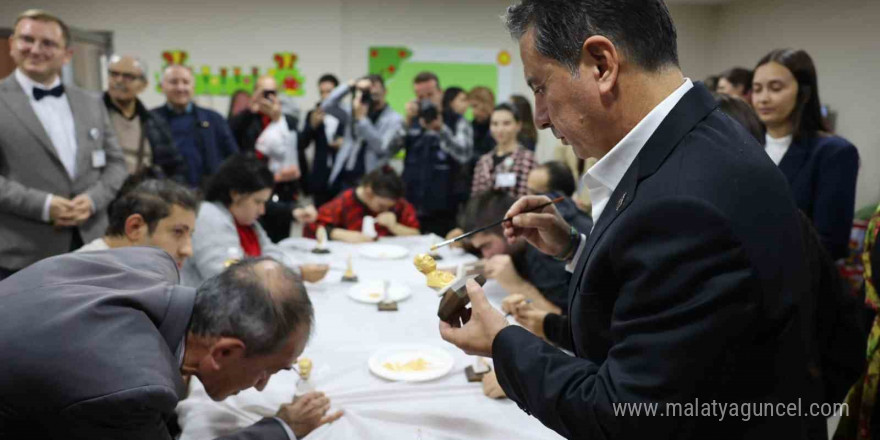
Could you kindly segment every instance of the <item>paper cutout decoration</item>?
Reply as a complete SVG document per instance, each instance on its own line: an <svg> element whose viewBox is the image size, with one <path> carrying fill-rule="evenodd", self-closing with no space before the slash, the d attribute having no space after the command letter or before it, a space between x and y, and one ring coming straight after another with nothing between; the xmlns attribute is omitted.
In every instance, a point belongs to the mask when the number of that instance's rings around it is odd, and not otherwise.
<svg viewBox="0 0 880 440"><path fill-rule="evenodd" d="M240 66L226 67L220 67L215 71L209 66L203 65L198 68L192 66L195 82L195 95L230 96L240 90L252 93L257 79L262 75L260 67L252 66L249 72L245 72ZM280 93L290 96L303 96L305 79L296 66L299 57L294 52L280 52L273 55L274 67L268 68L265 73L274 77L278 84ZM188 65L189 55L185 50L169 50L162 52L163 68L173 64ZM156 73L156 90L161 93L161 79L162 71Z"/></svg>
<svg viewBox="0 0 880 440"><path fill-rule="evenodd" d="M372 47L368 49L369 57L369 73L381 75L386 81L393 77L398 70L401 63L412 56L412 51L405 47Z"/></svg>

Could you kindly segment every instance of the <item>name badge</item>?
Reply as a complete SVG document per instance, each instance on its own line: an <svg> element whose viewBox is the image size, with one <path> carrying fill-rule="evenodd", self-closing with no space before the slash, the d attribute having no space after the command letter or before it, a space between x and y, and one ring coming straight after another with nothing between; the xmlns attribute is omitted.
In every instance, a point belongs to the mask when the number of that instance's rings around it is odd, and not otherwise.
<svg viewBox="0 0 880 440"><path fill-rule="evenodd" d="M516 186L517 177L515 173L500 173L496 174L495 185L496 188L508 188Z"/></svg>
<svg viewBox="0 0 880 440"><path fill-rule="evenodd" d="M106 164L106 155L104 149L102 149L92 151L92 164L93 168L103 168Z"/></svg>

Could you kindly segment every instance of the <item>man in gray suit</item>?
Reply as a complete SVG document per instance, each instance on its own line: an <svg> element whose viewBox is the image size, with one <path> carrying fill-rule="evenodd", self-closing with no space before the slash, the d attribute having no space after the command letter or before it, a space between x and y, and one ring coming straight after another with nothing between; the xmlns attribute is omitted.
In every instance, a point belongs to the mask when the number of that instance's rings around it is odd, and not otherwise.
<svg viewBox="0 0 880 440"><path fill-rule="evenodd" d="M72 253L43 260L0 282L0 301L4 318L0 320L0 353L5 354L0 366L0 438L57 439L172 439L166 424L186 392L185 376L196 375L212 399L220 400L253 386L261 391L273 374L292 365L306 345L313 323L313 308L299 276L275 261L267 258L239 262L195 289L181 286L175 261L159 248L129 247L97 252ZM310 393L280 408L275 418L267 418L225 439L301 439L317 427L336 420L342 413L326 414L331 403L320 393Z"/></svg>
<svg viewBox="0 0 880 440"><path fill-rule="evenodd" d="M100 100L77 88L61 84L60 70L71 58L69 29L61 20L43 11L29 10L20 15L16 21L14 34L10 38L11 54L17 66L15 72L0 83L0 279L40 259L70 251L102 235L107 226L106 208L127 176L124 159L108 119L107 112Z"/></svg>

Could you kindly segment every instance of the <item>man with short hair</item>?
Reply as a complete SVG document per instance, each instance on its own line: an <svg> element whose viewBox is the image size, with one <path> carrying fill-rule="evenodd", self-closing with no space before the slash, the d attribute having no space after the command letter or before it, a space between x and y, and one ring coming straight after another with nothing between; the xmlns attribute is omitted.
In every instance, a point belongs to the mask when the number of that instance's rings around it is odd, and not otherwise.
<svg viewBox="0 0 880 440"><path fill-rule="evenodd" d="M567 225L552 205L528 213L550 199L531 195L520 199L508 212L504 232L508 240L525 239L545 253L570 263L573 274L568 297L570 318L552 342L574 353L573 357L518 326L509 326L503 314L492 308L477 283L470 283L471 319L459 328L440 322L441 335L469 353L493 356L498 381L509 398L563 437L632 439L653 438L827 439L826 419L805 413L768 413L767 408L824 402L827 393L822 383L822 350L815 342L816 314L812 309L804 241L797 208L784 178L754 138L743 127L722 113L706 88L685 78L678 64L675 27L663 0L525 0L508 9L507 22L511 35L519 42L526 80L535 93L536 123L571 145L579 158L601 158L583 177L590 191L595 225L588 237ZM706 417L706 406L736 407L738 417ZM630 406L659 409L656 417L630 410Z"/></svg>
<svg viewBox="0 0 880 440"><path fill-rule="evenodd" d="M148 111L138 97L148 84L146 65L143 61L136 57L128 55L114 55L110 57L108 68L108 89L102 97L113 125L121 148L125 156L126 164L129 174L158 178L165 177L181 181L185 173L183 159L175 146L170 127L164 119L158 118Z"/></svg>
<svg viewBox="0 0 880 440"><path fill-rule="evenodd" d="M387 92L384 81L380 75L370 75L339 86L322 102L321 107L325 112L344 112L346 116L345 139L341 148L336 155L329 179L331 191L335 193L356 186L361 177L387 164L393 154L392 145L402 121L401 116L388 105L386 99ZM343 105L343 101L347 96L351 96L351 103Z"/></svg>
<svg viewBox="0 0 880 440"><path fill-rule="evenodd" d="M10 53L17 67L14 73L0 83L0 280L37 260L73 250L104 233L107 223L106 209L127 176L124 159L103 105L90 94L74 86L62 84L62 67L71 60L70 31L62 20L44 11L30 10L19 15L15 22L13 35L9 39Z"/></svg>
<svg viewBox="0 0 880 440"><path fill-rule="evenodd" d="M164 250L176 261L178 268L182 268L184 261L192 255L192 238L199 201L197 195L187 188L168 180L146 180L112 202L109 208L109 223L105 235L80 248L77 252L97 251L132 246L153 246Z"/></svg>
<svg viewBox="0 0 880 440"><path fill-rule="evenodd" d="M153 114L163 119L169 124L177 149L183 157L186 167L185 181L191 188L200 188L207 178L214 174L223 160L239 151L228 124L220 114L212 110L198 106L193 101L195 83L192 71L189 67L180 65L168 65L163 73L161 86L167 100L166 104L152 110Z"/></svg>
<svg viewBox="0 0 880 440"><path fill-rule="evenodd" d="M276 80L273 76L265 75L258 78L252 95L250 108L237 114L229 123L236 141L242 152L255 154L266 162L270 171L274 174L275 184L272 196L266 206L266 212L259 221L272 241L276 243L290 236L292 214L302 181L307 181L308 175L304 153L298 146L298 121L294 117L282 113Z"/></svg>
<svg viewBox="0 0 880 440"><path fill-rule="evenodd" d="M464 118L451 112L445 112L452 117L448 120L443 118L442 98L443 94L437 75L432 72L422 72L414 78L413 89L417 99L407 104L404 122L393 143L393 149L404 148L406 152L402 176L407 188L407 199L416 207L422 231L444 236L455 227L455 219L460 205L466 201L471 185L463 179L473 154L473 137L470 125Z"/></svg>
<svg viewBox="0 0 880 440"><path fill-rule="evenodd" d="M290 368L304 349L313 325L313 308L300 277L269 257L239 262L195 289L179 285L179 273L174 260L162 250L146 247L131 247L84 254L72 253L44 260L0 283L0 299L4 308L4 319L0 321L0 352L16 354L0 362L0 437L40 439L82 438L109 439L172 439L165 422L173 417L178 401L186 396L185 377L196 376L212 399L219 401L250 387L262 390L275 372ZM341 412L328 414L329 400L320 393L311 393L282 406L274 418L267 418L224 439L301 439L317 427L341 417Z"/></svg>

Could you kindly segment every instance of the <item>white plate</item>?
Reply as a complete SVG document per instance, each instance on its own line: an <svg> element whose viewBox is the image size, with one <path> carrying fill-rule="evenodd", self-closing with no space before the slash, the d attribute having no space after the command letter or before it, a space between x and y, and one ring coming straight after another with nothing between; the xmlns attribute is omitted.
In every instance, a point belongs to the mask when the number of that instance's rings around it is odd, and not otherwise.
<svg viewBox="0 0 880 440"><path fill-rule="evenodd" d="M405 258L410 253L407 249L401 246L384 244L367 244L358 246L358 251L360 255L366 258L384 260Z"/></svg>
<svg viewBox="0 0 880 440"><path fill-rule="evenodd" d="M383 280L367 280L369 281L360 282L352 286L348 291L348 296L356 301L373 304L377 304L382 300L383 284ZM400 301L409 297L411 293L411 289L406 285L395 281L391 281L389 286L388 299L392 301Z"/></svg>
<svg viewBox="0 0 880 440"><path fill-rule="evenodd" d="M402 346L390 347L377 351L370 357L368 364L371 372L380 377L393 381L418 382L432 380L444 376L451 370L455 363L453 358L447 350L425 345ZM416 371L388 369L388 364L398 367L420 359L426 363L423 370Z"/></svg>

